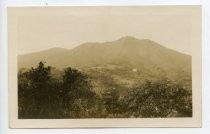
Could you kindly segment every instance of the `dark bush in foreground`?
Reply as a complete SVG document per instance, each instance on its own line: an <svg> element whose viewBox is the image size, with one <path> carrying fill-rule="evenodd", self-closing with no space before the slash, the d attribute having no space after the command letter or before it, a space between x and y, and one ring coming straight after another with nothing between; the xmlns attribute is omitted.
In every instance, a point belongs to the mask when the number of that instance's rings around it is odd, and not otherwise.
<svg viewBox="0 0 210 134"><path fill-rule="evenodd" d="M93 104L95 97L95 93L91 90L91 86L88 81L86 76L76 70L71 68L67 68L64 72L62 81L51 78L51 67L45 67L43 62L40 62L37 68L33 68L27 72L21 73L21 71L18 75L18 112L19 118L70 118L68 117L75 118L80 118L84 116L89 116L88 110L90 109Z"/></svg>

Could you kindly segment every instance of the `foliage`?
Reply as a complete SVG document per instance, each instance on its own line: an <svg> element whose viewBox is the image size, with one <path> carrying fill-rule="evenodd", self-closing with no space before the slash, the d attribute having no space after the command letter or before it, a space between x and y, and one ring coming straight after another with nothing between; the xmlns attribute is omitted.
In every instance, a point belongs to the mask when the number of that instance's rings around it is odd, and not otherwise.
<svg viewBox="0 0 210 134"><path fill-rule="evenodd" d="M52 67L45 67L43 62L40 62L36 68L32 68L27 72L23 73L19 72L18 77L18 102L19 118L66 118L74 116L79 117L83 115L78 115L79 111L83 110L87 110L91 103L92 103L95 96L95 93L90 90L91 87L87 81L87 77L76 70L69 68L65 70L62 83L58 80L52 78L50 72Z"/></svg>
<svg viewBox="0 0 210 134"><path fill-rule="evenodd" d="M45 113L46 113L51 109L53 109L54 103L53 105L54 98L56 95L56 88L51 86L55 84L56 83L52 83L50 79L50 73L51 67L44 67L44 63L40 62L37 68L31 68L31 70L27 72L21 73L18 74L18 85L19 113L19 117L24 116L28 118L33 118L36 116L41 115L45 116L44 112Z"/></svg>
<svg viewBox="0 0 210 134"><path fill-rule="evenodd" d="M134 88L130 93L129 98L126 102L127 102L128 110L134 117L176 117L176 116L180 117L182 116L187 117L191 117L192 115L192 100L191 95L192 97L191 91L189 91L185 89L174 83L167 80L160 80L162 81L150 82L152 81L147 81L143 86Z"/></svg>
<svg viewBox="0 0 210 134"><path fill-rule="evenodd" d="M69 67L64 69L62 78L56 78L52 77L51 68L50 66L45 66L45 62L40 62L37 67L26 71L18 71L18 117L26 119L49 118L128 118L132 117L136 118L179 117L192 117L192 94L191 90L186 89L179 84L166 79L155 81L148 81L142 82L143 84L133 87L128 88L126 93L122 95L120 87L110 83L104 91L99 94L95 92L89 77L83 73L75 69Z"/></svg>
<svg viewBox="0 0 210 134"><path fill-rule="evenodd" d="M120 105L119 100L119 91L114 88L112 89L105 90L103 94L102 93L103 104L105 107L106 113L107 111L107 116L110 117L116 117L119 112Z"/></svg>
<svg viewBox="0 0 210 134"><path fill-rule="evenodd" d="M65 69L63 77L62 89L60 92L60 97L62 101L62 108L66 109L64 110L66 111L70 111L72 112L64 113L64 117L72 117L82 118L84 115L79 113L84 113L84 111L89 111L90 107L93 102L95 97L95 93L91 90L92 88L88 79L88 77L77 70L69 67ZM86 115L84 116L88 116L88 114L84 114Z"/></svg>

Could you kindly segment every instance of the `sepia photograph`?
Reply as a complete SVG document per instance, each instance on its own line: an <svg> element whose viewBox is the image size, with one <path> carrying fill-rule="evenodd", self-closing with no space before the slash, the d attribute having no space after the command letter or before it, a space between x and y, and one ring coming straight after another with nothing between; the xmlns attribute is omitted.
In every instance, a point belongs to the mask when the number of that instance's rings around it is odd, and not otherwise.
<svg viewBox="0 0 210 134"><path fill-rule="evenodd" d="M80 6L68 7L8 7L8 31L9 53L9 82L10 88L9 92L10 110L10 126L15 128L70 127L138 127L199 127L201 124L201 6L90 6L78 7ZM34 126L34 122L41 123Z"/></svg>

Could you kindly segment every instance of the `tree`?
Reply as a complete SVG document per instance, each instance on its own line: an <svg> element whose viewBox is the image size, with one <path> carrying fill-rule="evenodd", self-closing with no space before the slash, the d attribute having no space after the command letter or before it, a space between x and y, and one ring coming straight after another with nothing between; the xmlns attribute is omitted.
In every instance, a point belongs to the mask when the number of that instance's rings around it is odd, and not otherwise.
<svg viewBox="0 0 210 134"><path fill-rule="evenodd" d="M29 71L22 73L21 72L18 76L18 95L19 101L18 99L19 105L19 117L22 118L48 118L52 116L54 116L53 109L58 105L54 105L57 103L58 87L55 82L52 82L51 76L50 74L51 70L50 66L45 67L45 63L43 62L39 62L38 66L35 68L32 67Z"/></svg>
<svg viewBox="0 0 210 134"><path fill-rule="evenodd" d="M65 69L63 77L63 87L60 95L62 96L62 104L64 109L66 109L63 111L70 111L68 112L63 112L64 116L73 117L73 118L78 117L76 118L83 117L86 113L83 111L90 111L87 109L90 109L92 103L94 103L94 98L95 100L96 95L94 91L92 91L92 86L89 81L87 76L83 74L77 70L69 67Z"/></svg>
<svg viewBox="0 0 210 134"><path fill-rule="evenodd" d="M40 62L36 68L32 68L24 72L19 71L18 76L18 98L19 118L74 118L87 117L91 115L93 111L93 106L96 95L94 91L92 91L92 87L89 80L87 76L75 69L69 68L64 69L64 74L62 80L55 78L51 76L51 67L49 66L46 67L44 62Z"/></svg>
<svg viewBox="0 0 210 134"><path fill-rule="evenodd" d="M103 106L104 104L107 113L110 117L114 117L119 116L120 108L121 107L120 104L120 97L119 90L118 90L114 88L110 89L108 89L103 92L102 96L103 102Z"/></svg>
<svg viewBox="0 0 210 134"><path fill-rule="evenodd" d="M150 81L146 81L144 85L133 89L129 96L130 96L128 100L127 101L128 109L134 117L176 117L174 116L180 117L182 116L187 117L191 117L192 115L192 108L191 91L185 89L179 85L170 81L166 80L159 80L161 81L156 81L154 82Z"/></svg>

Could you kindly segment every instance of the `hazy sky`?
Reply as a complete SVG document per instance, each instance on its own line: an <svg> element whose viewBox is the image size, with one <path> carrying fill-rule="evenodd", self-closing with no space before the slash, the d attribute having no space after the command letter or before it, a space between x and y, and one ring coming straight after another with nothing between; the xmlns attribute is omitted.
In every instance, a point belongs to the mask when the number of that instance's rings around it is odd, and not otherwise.
<svg viewBox="0 0 210 134"><path fill-rule="evenodd" d="M121 7L121 8L111 7L113 8L98 7L100 8L92 7L79 7L81 8L76 7L72 8L43 8L38 10L38 8L34 8L25 10L25 15L18 17L18 53L20 54L33 52L51 48L54 47L73 48L83 43L88 42L100 42L111 41L116 40L124 36L133 36L139 39L150 39L163 45L167 47L184 53L191 54L191 27L190 16L184 13L175 13L166 8L158 8L153 10L145 8L146 9L136 7L130 8Z"/></svg>

